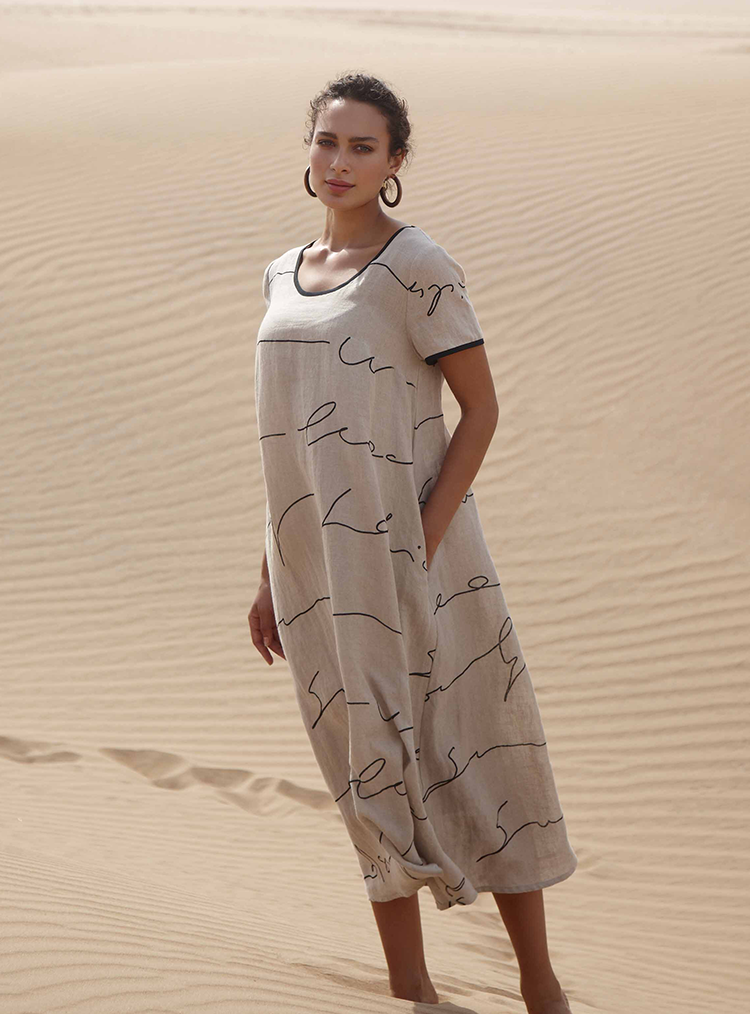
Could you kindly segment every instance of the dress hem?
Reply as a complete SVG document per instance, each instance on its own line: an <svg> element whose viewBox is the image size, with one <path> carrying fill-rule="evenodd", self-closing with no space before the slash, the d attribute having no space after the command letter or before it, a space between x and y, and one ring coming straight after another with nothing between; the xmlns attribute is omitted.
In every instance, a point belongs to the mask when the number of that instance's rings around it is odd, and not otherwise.
<svg viewBox="0 0 750 1014"><path fill-rule="evenodd" d="M476 894L485 893L512 894L526 893L552 886L569 878L576 870L578 866L577 858L575 864L568 870L556 876L535 884L510 887L502 887L490 885L475 886ZM429 885L425 880L418 889L410 894L395 894L389 898L369 899L371 901L386 902L412 896ZM451 904L443 906L437 906L440 911L448 908L457 907L457 905ZM465 904L460 907L469 907Z"/></svg>
<svg viewBox="0 0 750 1014"><path fill-rule="evenodd" d="M560 882L570 877L577 870L578 862L572 868L562 874L556 876L545 881L530 885L525 886L508 888L508 887L479 886L475 888L477 893L490 892L501 894L506 894L525 893L548 887Z"/></svg>

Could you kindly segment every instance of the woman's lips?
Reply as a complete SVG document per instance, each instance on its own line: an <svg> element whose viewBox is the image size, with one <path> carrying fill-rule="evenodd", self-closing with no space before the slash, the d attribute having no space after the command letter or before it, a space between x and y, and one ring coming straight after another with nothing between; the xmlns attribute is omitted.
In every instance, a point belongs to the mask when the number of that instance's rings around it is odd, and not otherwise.
<svg viewBox="0 0 750 1014"><path fill-rule="evenodd" d="M327 181L326 182L330 190L334 192L341 193L349 190L353 188L353 185L341 185Z"/></svg>

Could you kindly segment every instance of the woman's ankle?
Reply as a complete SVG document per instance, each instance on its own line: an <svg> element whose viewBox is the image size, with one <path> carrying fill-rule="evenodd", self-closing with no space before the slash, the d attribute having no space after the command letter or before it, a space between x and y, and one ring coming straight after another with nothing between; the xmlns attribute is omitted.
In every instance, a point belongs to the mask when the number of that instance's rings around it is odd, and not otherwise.
<svg viewBox="0 0 750 1014"><path fill-rule="evenodd" d="M537 999L554 999L561 995L562 987L554 972L550 969L541 973L530 973L522 974L520 980L520 991L525 998L531 996Z"/></svg>

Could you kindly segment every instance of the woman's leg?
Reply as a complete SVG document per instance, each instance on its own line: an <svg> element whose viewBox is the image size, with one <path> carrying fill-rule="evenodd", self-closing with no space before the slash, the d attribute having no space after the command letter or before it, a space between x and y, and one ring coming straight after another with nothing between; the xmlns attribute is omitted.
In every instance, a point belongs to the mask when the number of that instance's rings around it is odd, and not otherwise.
<svg viewBox="0 0 750 1014"><path fill-rule="evenodd" d="M570 1010L566 997L552 968L548 951L543 895L543 889L535 891L511 894L493 893L494 897L507 930L519 964L521 981L520 989L528 1010L534 1014L567 1014Z"/></svg>
<svg viewBox="0 0 750 1014"><path fill-rule="evenodd" d="M427 970L424 952L418 894L405 898L400 898L387 902L371 902L388 966L391 992L394 997L426 1003L438 1003L438 997Z"/></svg>

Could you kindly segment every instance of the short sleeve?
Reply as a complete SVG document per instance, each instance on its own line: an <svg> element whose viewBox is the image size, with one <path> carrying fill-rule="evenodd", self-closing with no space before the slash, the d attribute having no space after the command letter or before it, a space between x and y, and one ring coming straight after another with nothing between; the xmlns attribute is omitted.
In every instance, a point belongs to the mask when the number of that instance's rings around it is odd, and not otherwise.
<svg viewBox="0 0 750 1014"><path fill-rule="evenodd" d="M409 337L418 355L429 365L435 365L441 357L484 343L483 333L468 294L465 273L461 265L440 245L432 241L430 246L419 250L409 270L406 312L406 326Z"/></svg>

